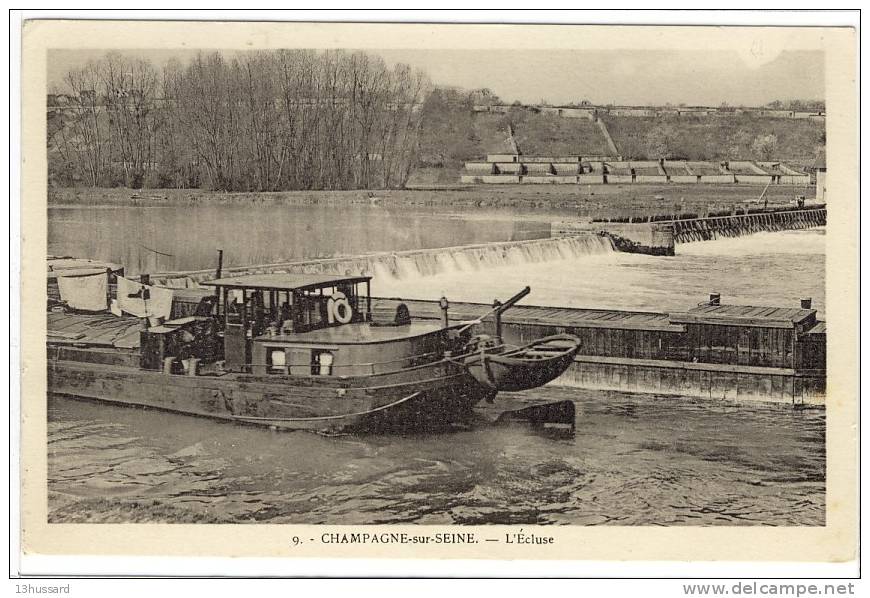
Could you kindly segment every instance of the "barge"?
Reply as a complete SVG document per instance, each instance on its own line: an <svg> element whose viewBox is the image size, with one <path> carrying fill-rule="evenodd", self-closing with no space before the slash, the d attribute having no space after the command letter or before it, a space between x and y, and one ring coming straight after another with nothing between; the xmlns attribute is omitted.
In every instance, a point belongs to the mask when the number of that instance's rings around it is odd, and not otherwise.
<svg viewBox="0 0 870 598"><path fill-rule="evenodd" d="M48 313L48 387L50 393L286 429L310 429L329 432L357 431L436 430L473 421L479 412L494 420L522 420L543 426L574 427L574 411L572 402L522 404L511 409L487 408L475 411L479 403L493 404L499 390L535 387L553 380L569 367L580 341L564 333L523 346L506 345L500 337L479 333L484 318L501 319L502 314L530 292L528 287L503 304L497 303L478 318L450 323L447 300L441 300L439 321L413 320L405 303L374 311L370 277L315 274L257 274L209 280L189 313L163 322L156 318L73 311L56 300ZM137 291L112 300L113 309L132 296L147 304L152 288L142 284Z"/></svg>
<svg viewBox="0 0 870 598"><path fill-rule="evenodd" d="M824 406L826 395L826 369L827 325L807 298L794 307L728 305L717 292L703 301L677 313L521 305L508 312L499 324L498 334L508 343L522 345L546 336L567 333L581 341L570 367L558 378L557 384L585 389L645 393L742 402L769 402L803 406ZM422 320L437 318L437 304L430 301L404 299L414 316ZM450 311L460 318L475 318L487 310L489 306L479 303L452 303ZM388 309L400 300L384 298L374 301L382 309ZM496 334L496 323L488 320L483 323L482 332Z"/></svg>

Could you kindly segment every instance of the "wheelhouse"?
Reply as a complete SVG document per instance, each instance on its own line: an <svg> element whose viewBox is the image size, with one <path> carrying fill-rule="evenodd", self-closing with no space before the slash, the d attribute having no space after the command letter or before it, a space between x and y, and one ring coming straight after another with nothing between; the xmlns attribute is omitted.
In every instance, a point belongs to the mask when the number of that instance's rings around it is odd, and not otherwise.
<svg viewBox="0 0 870 598"><path fill-rule="evenodd" d="M231 371L245 371L252 362L252 349L256 338L301 333L371 320L371 293L369 276L349 276L297 274L261 274L219 279L202 283L216 288L218 317L224 320L224 348L226 368Z"/></svg>
<svg viewBox="0 0 870 598"><path fill-rule="evenodd" d="M257 375L312 376L323 377L377 375L420 366L442 359L444 351L452 347L461 335L437 322L404 321L400 324L378 325L372 322L371 276L349 277L322 275L264 274L220 279L204 283L217 289L218 312L224 322L224 348L225 370Z"/></svg>

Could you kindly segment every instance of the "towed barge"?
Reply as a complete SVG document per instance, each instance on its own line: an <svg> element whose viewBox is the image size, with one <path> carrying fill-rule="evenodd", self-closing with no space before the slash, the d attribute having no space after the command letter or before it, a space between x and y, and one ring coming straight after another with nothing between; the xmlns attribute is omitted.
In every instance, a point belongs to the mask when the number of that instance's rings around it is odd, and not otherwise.
<svg viewBox="0 0 870 598"><path fill-rule="evenodd" d="M543 426L552 425L574 429L574 410L571 402L514 405L514 409L492 407L496 394L532 372L528 387L537 386L556 378L569 366L580 341L564 334L553 339L551 359L541 359L541 342L528 349L506 345L498 336L478 334L484 317L450 324L446 299L441 302L442 316L438 322L411 320L407 305L399 304L386 311L373 309L369 276L262 274L217 279L202 283L214 292L201 295L191 313L162 322L107 313L72 313L57 301L48 314L48 384L50 393L286 429L307 429L330 432L355 431L439 430L458 423L473 422L481 411L492 420L519 419ZM529 292L528 287L511 299L488 310L495 320ZM496 376L490 374L489 359L513 358L507 369L501 362ZM479 403L491 405L475 411Z"/></svg>
<svg viewBox="0 0 870 598"><path fill-rule="evenodd" d="M826 369L827 327L808 297L793 307L726 304L718 293L712 293L708 299L683 311L661 312L520 305L506 313L497 332L493 321L486 320L482 326L482 333L498 334L507 344L524 345L542 337L567 333L581 342L569 368L558 379L558 385L594 390L633 392L730 401L782 403L798 406L820 406L825 404L827 373ZM424 320L437 318L437 304L432 301L403 299L415 317ZM460 318L474 318L488 310L487 304L465 302L451 304L451 312ZM400 300L380 299L374 303L382 309L388 309Z"/></svg>

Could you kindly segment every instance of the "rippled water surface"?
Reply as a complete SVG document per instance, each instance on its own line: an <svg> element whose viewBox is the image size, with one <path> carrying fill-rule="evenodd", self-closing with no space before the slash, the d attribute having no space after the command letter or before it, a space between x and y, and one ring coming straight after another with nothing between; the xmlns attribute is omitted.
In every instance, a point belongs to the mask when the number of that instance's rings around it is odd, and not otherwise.
<svg viewBox="0 0 870 598"><path fill-rule="evenodd" d="M270 522L348 524L409 522L435 524L489 524L494 523L660 525L824 525L825 412L763 405L733 406L721 402L550 387L534 395L575 401L577 408L577 432L571 439L547 436L522 427L487 427L428 436L323 437L306 432L277 432L143 410L54 398L49 401L49 509L51 521Z"/></svg>
<svg viewBox="0 0 870 598"><path fill-rule="evenodd" d="M675 258L615 252L600 253L541 263L508 262L497 268L476 269L473 264L463 261L432 276L375 276L375 288L380 295L424 299L444 296L457 300L490 302L495 298L505 299L526 285L531 285L532 294L523 302L527 304L664 312L685 310L706 299L710 292L721 292L723 303L760 306L799 307L801 298L811 297L821 319L825 316L825 232L823 228L777 232L677 245Z"/></svg>
<svg viewBox="0 0 870 598"><path fill-rule="evenodd" d="M577 432L571 439L545 436L520 427L484 427L430 436L323 437L308 433L282 433L163 413L50 397L48 462L49 518L56 522L246 522L350 524L387 522L664 525L823 525L825 521L825 410L795 410L788 407L548 387L527 396L573 400L577 407ZM680 245L674 258L605 253L539 263L512 261L493 268L441 259L442 269L431 276L375 274L376 295L482 301L505 298L528 283L534 291L525 303L665 311L687 309L715 290L729 303L795 307L806 296L824 313L824 229L775 233ZM356 211L338 216L340 226L323 228L331 213L321 208L299 209L277 221L267 213L242 217L293 241L238 244L233 252L255 262L292 257L307 251L322 255L374 250L440 246L541 236L539 224L491 215L440 216ZM147 259L139 245L156 244L170 253L192 250L190 261L173 267L209 267L213 249L234 239L229 213L198 215L166 208L126 212L105 218L79 208L50 210L50 251L111 259ZM215 233L189 240L161 227L174 216L183 220L176 232L207 228Z"/></svg>

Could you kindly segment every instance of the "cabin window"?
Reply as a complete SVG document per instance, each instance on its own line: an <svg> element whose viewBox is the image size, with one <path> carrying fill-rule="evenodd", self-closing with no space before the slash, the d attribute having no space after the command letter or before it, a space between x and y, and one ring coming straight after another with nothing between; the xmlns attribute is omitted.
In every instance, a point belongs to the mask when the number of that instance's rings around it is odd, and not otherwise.
<svg viewBox="0 0 870 598"><path fill-rule="evenodd" d="M287 362L285 350L281 348L269 348L267 351L267 369L270 374L287 374Z"/></svg>
<svg viewBox="0 0 870 598"><path fill-rule="evenodd" d="M312 351L311 364L311 371L312 375L328 376L333 374L332 373L334 358L332 351L326 350L321 350L317 349Z"/></svg>

